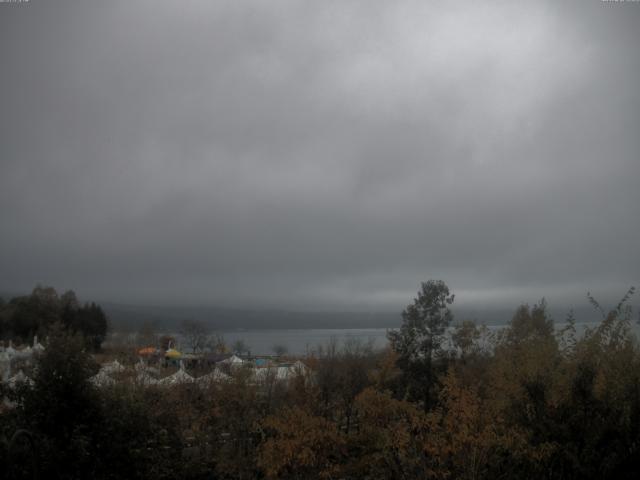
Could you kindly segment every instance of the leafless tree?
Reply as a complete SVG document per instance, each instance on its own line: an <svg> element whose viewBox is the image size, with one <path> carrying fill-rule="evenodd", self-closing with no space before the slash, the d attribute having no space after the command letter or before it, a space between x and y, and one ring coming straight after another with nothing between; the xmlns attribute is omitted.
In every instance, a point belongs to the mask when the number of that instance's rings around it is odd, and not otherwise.
<svg viewBox="0 0 640 480"><path fill-rule="evenodd" d="M181 322L180 331L184 344L194 353L204 350L210 339L209 330L204 322L193 320L185 320Z"/></svg>

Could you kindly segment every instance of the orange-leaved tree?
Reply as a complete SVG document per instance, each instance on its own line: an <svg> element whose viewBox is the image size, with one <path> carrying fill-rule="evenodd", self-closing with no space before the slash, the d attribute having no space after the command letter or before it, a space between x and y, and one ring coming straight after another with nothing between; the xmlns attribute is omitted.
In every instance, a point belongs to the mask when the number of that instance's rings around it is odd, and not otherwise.
<svg viewBox="0 0 640 480"><path fill-rule="evenodd" d="M335 423L318 416L313 415L298 407L284 409L278 414L267 417L261 424L268 436L261 446L258 457L258 465L268 479L325 479L338 478L346 455L345 437L340 434Z"/></svg>

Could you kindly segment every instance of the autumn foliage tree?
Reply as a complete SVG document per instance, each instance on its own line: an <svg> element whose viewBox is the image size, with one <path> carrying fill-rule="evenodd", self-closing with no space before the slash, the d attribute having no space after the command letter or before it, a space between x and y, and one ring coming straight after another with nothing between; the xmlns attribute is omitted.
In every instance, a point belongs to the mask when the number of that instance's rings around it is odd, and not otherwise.
<svg viewBox="0 0 640 480"><path fill-rule="evenodd" d="M326 419L312 414L305 410L295 407L290 409L286 407L279 415L267 417L261 424L269 436L262 445L258 460L259 465L269 479L325 479L338 478L347 454L346 445L346 437L340 434L336 424Z"/></svg>

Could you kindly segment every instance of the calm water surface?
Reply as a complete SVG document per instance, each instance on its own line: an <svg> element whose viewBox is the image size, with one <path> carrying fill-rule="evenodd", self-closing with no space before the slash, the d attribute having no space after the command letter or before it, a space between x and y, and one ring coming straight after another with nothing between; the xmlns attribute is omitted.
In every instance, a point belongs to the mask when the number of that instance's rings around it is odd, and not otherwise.
<svg viewBox="0 0 640 480"><path fill-rule="evenodd" d="M336 342L340 348L346 343L355 341L365 344L371 344L373 348L378 349L384 348L387 344L387 328L372 328L368 329L285 329L279 330L269 329L225 330L216 332L224 337L225 343L230 346L241 339L253 355L274 354L274 347L283 346L289 354L300 355L305 355L317 350L320 345L325 347L331 342ZM586 328L595 326L596 322L576 323L576 331L579 336ZM497 331L505 327L504 325L488 326L490 331ZM179 334L175 334L178 344L178 349L186 348L182 343ZM632 326L635 335L640 335L640 328L636 322ZM556 323L556 328L560 329L566 325L563 323Z"/></svg>
<svg viewBox="0 0 640 480"><path fill-rule="evenodd" d="M355 340L364 343L370 342L374 348L383 348L388 344L386 336L388 329L380 328L372 328L370 329L297 329L275 330L237 330L220 332L224 337L227 345L231 345L238 340L242 340L248 347L252 354L272 354L276 345L284 346L290 354L303 355L317 349L319 345L327 346L332 340L343 346L346 342ZM597 322L576 323L576 331L579 336L587 329L596 326ZM490 331L497 331L505 327L504 325L488 326ZM632 327L637 336L640 332L640 328L636 322ZM566 324L559 322L555 324L557 329L563 328Z"/></svg>

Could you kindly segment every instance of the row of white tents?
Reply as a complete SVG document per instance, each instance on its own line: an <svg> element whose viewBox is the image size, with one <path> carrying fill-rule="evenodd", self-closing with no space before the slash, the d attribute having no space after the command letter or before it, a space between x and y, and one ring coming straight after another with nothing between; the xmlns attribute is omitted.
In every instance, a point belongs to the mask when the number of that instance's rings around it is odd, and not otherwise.
<svg viewBox="0 0 640 480"><path fill-rule="evenodd" d="M43 352L45 348L38 340L36 335L33 341L33 345L18 349L14 348L11 341L7 347L0 345L0 380L8 384L12 387L20 381L24 381L33 382L20 369L17 374L12 376L12 371L16 364L19 366L24 363L29 364L34 357Z"/></svg>
<svg viewBox="0 0 640 480"><path fill-rule="evenodd" d="M0 345L0 362L10 362L16 360L24 360L31 359L36 354L43 352L45 348L38 340L37 336L34 336L33 345L18 349L14 348L12 342L10 341L8 346Z"/></svg>
<svg viewBox="0 0 640 480"><path fill-rule="evenodd" d="M147 366L142 360L134 366L135 374L133 378L135 383L141 386L170 386L193 383L204 387L213 385L218 383L231 381L232 377L217 367L209 373L196 378L186 371L182 362L176 372L163 378L158 378L159 370L153 367ZM232 374L236 372L241 368L249 373L249 382L257 384L263 384L270 381L287 382L298 375L306 376L309 372L308 368L300 361L290 364L262 367L255 367L238 357L233 356L219 363L229 364ZM126 372L126 368L116 360L102 366L99 372L89 380L98 387L115 385L116 381L112 374Z"/></svg>
<svg viewBox="0 0 640 480"><path fill-rule="evenodd" d="M158 370L139 363L134 366L135 373L132 377L136 385L143 386L149 386L153 385L164 386L168 386L191 383L196 383L205 386L214 382L228 381L231 377L218 369L206 375L196 378L187 373L182 364L176 372L163 378L158 378ZM126 370L118 363L122 370L114 365L117 361L104 365L97 374L89 380L98 387L111 386L116 384L116 380L112 375L115 373L120 373Z"/></svg>
<svg viewBox="0 0 640 480"><path fill-rule="evenodd" d="M194 383L204 387L230 381L232 377L217 367L209 373L196 378L186 371L182 362L176 372L163 378L159 378L160 373L159 369L149 366L141 359L134 367L133 377L136 384L143 386L157 385L166 386ZM296 376L307 376L309 372L308 367L299 361L289 364L272 365L259 368L235 355L219 362L227 367L232 375L242 370L248 374L248 380L255 384L263 384L274 381L279 382L287 382ZM22 382L33 384L32 380L20 369L15 375L11 376L12 365L14 361L29 359L36 353L44 351L44 347L38 342L36 336L33 347L26 347L22 349L14 349L11 344L7 348L1 347L0 352L0 379L12 388ZM118 381L113 377L130 370L117 360L103 364L97 374L89 379L93 384L100 387L113 385Z"/></svg>
<svg viewBox="0 0 640 480"><path fill-rule="evenodd" d="M31 378L24 374L23 370L19 370L18 373L11 377L6 380L6 384L12 389L14 389L20 384L24 383L33 386L35 382Z"/></svg>

